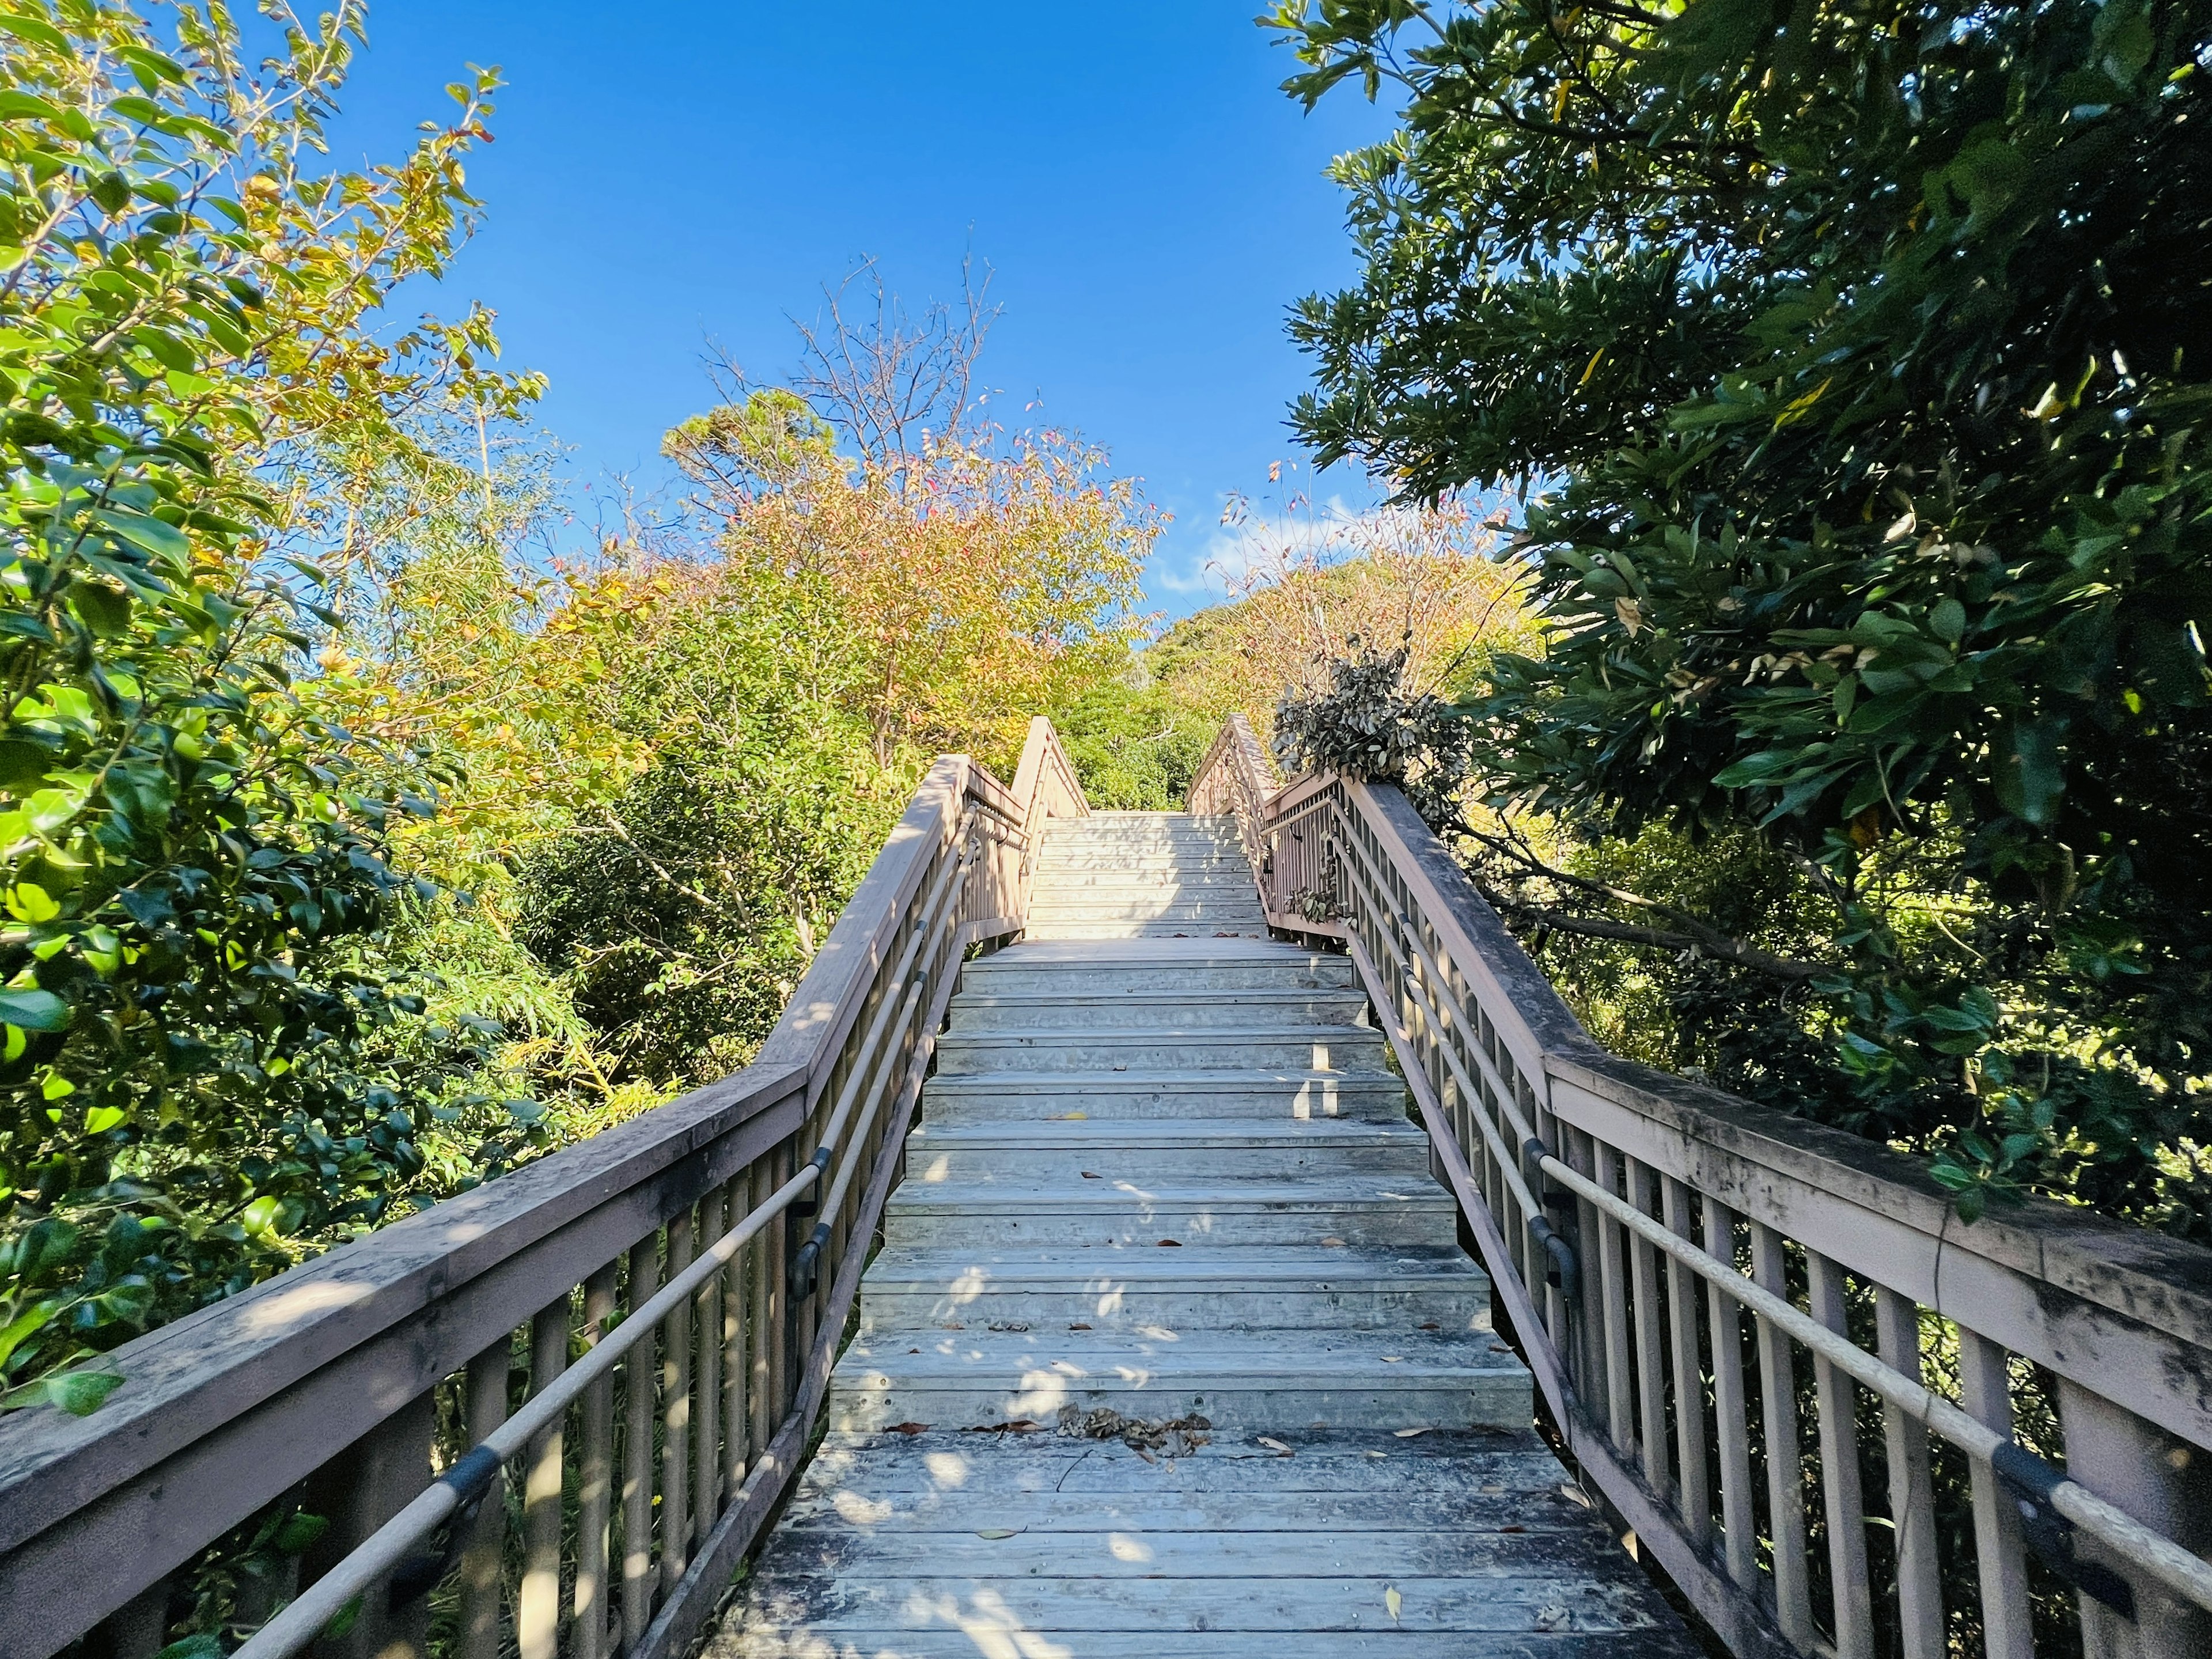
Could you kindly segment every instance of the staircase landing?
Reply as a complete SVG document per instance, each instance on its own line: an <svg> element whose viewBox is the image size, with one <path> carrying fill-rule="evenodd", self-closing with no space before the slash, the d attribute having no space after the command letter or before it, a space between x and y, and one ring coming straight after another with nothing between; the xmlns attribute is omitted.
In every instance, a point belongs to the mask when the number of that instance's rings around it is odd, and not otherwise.
<svg viewBox="0 0 2212 1659"><path fill-rule="evenodd" d="M715 1659L1243 1659L1243 1656L1691 1656L1698 1650L1533 1432L1530 1378L1491 1326L1488 1279L1458 1247L1456 1221L1345 960L1271 942L1231 820L1119 813L1055 825L1042 850L1027 942L967 964L861 1300L860 1331L832 1376L827 1436L709 1653Z"/></svg>

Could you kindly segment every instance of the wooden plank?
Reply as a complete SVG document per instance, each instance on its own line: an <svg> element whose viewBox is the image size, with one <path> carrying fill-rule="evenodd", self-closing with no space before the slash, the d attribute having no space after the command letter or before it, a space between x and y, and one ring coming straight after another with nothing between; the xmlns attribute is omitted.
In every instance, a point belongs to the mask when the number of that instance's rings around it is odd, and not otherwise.
<svg viewBox="0 0 2212 1659"><path fill-rule="evenodd" d="M1671 1503L1673 1485L1667 1453L1669 1439L1665 1411L1665 1340L1660 1306L1658 1260L1656 1248L1640 1237L1631 1237L1630 1245L1640 1417L1641 1460L1647 1483L1662 1503ZM1658 1208L1655 1177L1650 1167L1632 1158L1626 1164L1628 1202L1648 1215Z"/></svg>
<svg viewBox="0 0 2212 1659"><path fill-rule="evenodd" d="M1061 1577L1078 1579L1233 1578L1253 1583L1321 1574L1358 1577L1462 1577L1493 1581L1499 1594L1512 1595L1516 1585L1578 1580L1616 1585L1633 1601L1649 1597L1648 1587L1632 1583L1634 1570L1604 1529L1589 1527L1531 1531L1344 1532L1310 1525L1276 1531L1146 1531L1097 1527L1083 1531L1029 1531L1021 1514L1008 1514L997 1528L928 1531L846 1527L778 1530L757 1569L762 1579L825 1574L843 1583L872 1578L903 1583L935 1577Z"/></svg>
<svg viewBox="0 0 2212 1659"><path fill-rule="evenodd" d="M1607 1213L1598 1217L1601 1299L1597 1311L1602 1331L1607 1389L1605 1420L1613 1448L1626 1459L1635 1455L1635 1429L1627 1299L1621 1248L1623 1228ZM1601 1139L1595 1142L1596 1182L1609 1194L1619 1191L1620 1163L1619 1152Z"/></svg>
<svg viewBox="0 0 2212 1659"><path fill-rule="evenodd" d="M1895 1530L1900 1631L1905 1659L1938 1659L1946 1648L1928 1433L1922 1422L1887 1401L1883 1411L1891 1516ZM1912 1381L1919 1381L1923 1372L1918 1307L1886 1287L1876 1292L1876 1321L1880 1356L1885 1363Z"/></svg>
<svg viewBox="0 0 2212 1659"><path fill-rule="evenodd" d="M2027 1577L2025 1544L2016 1502L1997 1480L1987 1460L1976 1460L1972 1466L1972 1497L1984 1659L2033 1659L2034 1638ZM2014 1431L2007 1354L2001 1347L1961 1328L1959 1333L1961 1405L1971 1415L2008 1438Z"/></svg>
<svg viewBox="0 0 2212 1659"><path fill-rule="evenodd" d="M1359 1656L1387 1656L1387 1659L1698 1659L1698 1646L1677 1633L1647 1631L1485 1634L1472 1654L1467 1635L1453 1632L1417 1632L1387 1626L1374 1632L1292 1632L1152 1628L1084 1632L1079 1659L1352 1659ZM939 1627L923 1629L839 1627L837 1654L878 1659L1014 1659L1015 1656L1054 1659L1070 1651L1064 1644L1028 1630L1003 1613L969 1604ZM733 1633L718 1640L709 1651L713 1659L793 1659L830 1653L769 1624L749 1634Z"/></svg>
<svg viewBox="0 0 2212 1659"><path fill-rule="evenodd" d="M523 1561L516 1615L517 1642L520 1659L556 1659L562 1621L560 1607L564 1433L559 1422L535 1437L524 1455ZM548 1389L567 1368L572 1303L565 1294L541 1311L532 1326L531 1391L534 1396Z"/></svg>
<svg viewBox="0 0 2212 1659"><path fill-rule="evenodd" d="M1206 1492L1139 1490L1107 1494L1048 1490L1024 1493L936 1489L890 1492L873 1471L862 1484L818 1490L811 1480L787 1508L779 1529L790 1532L970 1534L1006 1523L1012 1515L1027 1534L1115 1531L1159 1534L1290 1533L1294 1532L1497 1534L1507 1529L1535 1536L1589 1531L1589 1510L1565 1498L1558 1478L1536 1492L1517 1488L1487 1493L1464 1485L1459 1476L1419 1489L1390 1481L1355 1491L1254 1492L1237 1483Z"/></svg>
<svg viewBox="0 0 2212 1659"><path fill-rule="evenodd" d="M572 1605L576 1659L605 1659L611 1650L611 1579L610 1563L614 1463L614 1381L611 1375L595 1382L586 1395L580 1416L576 1565ZM616 1304L617 1269L611 1263L586 1283L581 1336L586 1348L596 1346L611 1325Z"/></svg>
<svg viewBox="0 0 2212 1659"><path fill-rule="evenodd" d="M460 1569L461 1610L460 1659L499 1659L502 1644L504 1543L506 1526L505 1481L500 1480L483 1504L465 1547ZM480 1443L507 1419L513 1339L507 1332L471 1362L465 1377L465 1429L471 1447Z"/></svg>
<svg viewBox="0 0 2212 1659"><path fill-rule="evenodd" d="M772 1603L789 1599L805 1610L796 1623L811 1633L836 1637L846 1626L900 1628L953 1616L970 1607L1001 1608L1028 1631L1045 1633L1097 1629L1207 1629L1286 1632L1445 1631L1474 1633L1632 1630L1653 1638L1654 1652L1695 1651L1659 1639L1680 1633L1644 1590L1576 1575L1428 1577L1404 1570L1349 1577L1322 1568L1276 1577L1054 1575L787 1577L769 1570L758 1579L760 1600ZM1388 1589L1401 1595L1395 1619L1389 1612ZM1091 1553L1113 1561L1109 1545Z"/></svg>
<svg viewBox="0 0 2212 1659"><path fill-rule="evenodd" d="M661 1438L659 1515L660 1591L664 1602L676 1592L690 1555L689 1480L691 1344L690 1302L683 1302L669 1311L661 1326ZM693 1261L693 1220L689 1212L671 1218L667 1229L666 1275L673 1281Z"/></svg>
<svg viewBox="0 0 2212 1659"><path fill-rule="evenodd" d="M1810 1649L1812 1639L1802 1464L1796 1397L1794 1353L1790 1338L1764 1318L1754 1316L1768 1490L1771 1574L1776 1596L1778 1622L1787 1638L1802 1648ZM1751 1231L1754 1282L1779 1297L1789 1298L1781 1235L1754 1220Z"/></svg>
<svg viewBox="0 0 2212 1659"><path fill-rule="evenodd" d="M1724 1556L1729 1577L1741 1588L1749 1591L1758 1584L1757 1541L1751 1493L1746 1394L1742 1370L1741 1305L1708 1285L1705 1289L1711 1319L1717 1431L1720 1453ZM1703 1245L1707 1253L1725 1262L1735 1261L1735 1213L1709 1195L1704 1206Z"/></svg>
<svg viewBox="0 0 2212 1659"><path fill-rule="evenodd" d="M1670 1357L1675 1398L1677 1455L1680 1480L1675 1496L1683 1534L1692 1547L1701 1550L1708 1546L1711 1532L1711 1504L1708 1458L1707 1412L1700 1354L1698 1310L1704 1286L1685 1263L1668 1258ZM1668 1231L1686 1240L1692 1237L1689 1190L1673 1177L1662 1177L1662 1219Z"/></svg>
<svg viewBox="0 0 2212 1659"><path fill-rule="evenodd" d="M1832 1595L1832 1624L1838 1659L1872 1659L1874 1650L1873 1607L1869 1586L1856 1410L1856 1389L1851 1379L1831 1363L1815 1356L1815 1370L1820 1452ZM1813 1316L1832 1331L1848 1337L1845 1276L1834 1262L1815 1252L1808 1252L1809 1310Z"/></svg>
<svg viewBox="0 0 2212 1659"><path fill-rule="evenodd" d="M653 1592L652 1526L653 1488L653 1427L658 1332L645 1337L628 1352L623 1364L625 1395L623 1435L622 1598L623 1651L634 1652L650 1620ZM659 1283L658 1238L649 1236L632 1249L629 1263L627 1304L634 1316L657 1292Z"/></svg>

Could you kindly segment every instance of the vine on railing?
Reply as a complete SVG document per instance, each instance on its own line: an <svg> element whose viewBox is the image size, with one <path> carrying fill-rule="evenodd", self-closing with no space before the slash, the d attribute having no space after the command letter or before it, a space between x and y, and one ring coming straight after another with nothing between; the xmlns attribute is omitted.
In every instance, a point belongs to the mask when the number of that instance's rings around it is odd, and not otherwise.
<svg viewBox="0 0 2212 1659"><path fill-rule="evenodd" d="M1565 1451L1734 1653L1932 1659L1954 1653L2197 1656L2211 1651L2212 1252L2036 1201L1966 1228L1919 1167L1885 1149L1622 1060L1596 1048L1398 790L1322 775L1278 787L1249 760L1249 730L1232 720L1194 781L1194 810L1237 812L1270 922L1282 930L1340 939L1353 958Z"/></svg>
<svg viewBox="0 0 2212 1659"><path fill-rule="evenodd" d="M799 1466L965 951L1019 930L1042 824L1089 810L1056 733L1035 721L1012 791L962 756L936 763L752 1065L732 1077L115 1351L125 1385L94 1419L24 1411L0 1422L0 1653L51 1655L90 1628L113 1659L150 1659L181 1626L217 1625L252 1659L315 1651L377 1659L437 1649L456 1659L661 1656L684 1651ZM283 1543L240 1569L209 1553L240 1525Z"/></svg>

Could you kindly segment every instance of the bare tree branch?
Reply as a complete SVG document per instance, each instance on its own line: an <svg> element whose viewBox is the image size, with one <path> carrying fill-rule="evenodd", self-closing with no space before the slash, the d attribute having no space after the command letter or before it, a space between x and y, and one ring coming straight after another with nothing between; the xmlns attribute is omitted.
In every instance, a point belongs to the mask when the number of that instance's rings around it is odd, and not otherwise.
<svg viewBox="0 0 2212 1659"><path fill-rule="evenodd" d="M1001 307L987 303L991 274L969 255L963 258L961 291L956 301L933 301L915 318L887 284L876 258L864 258L836 285L823 288L827 314L812 324L793 319L802 342L802 364L791 388L807 398L841 435L870 462L895 471L928 441L958 441L971 434L979 398L975 384L975 364Z"/></svg>

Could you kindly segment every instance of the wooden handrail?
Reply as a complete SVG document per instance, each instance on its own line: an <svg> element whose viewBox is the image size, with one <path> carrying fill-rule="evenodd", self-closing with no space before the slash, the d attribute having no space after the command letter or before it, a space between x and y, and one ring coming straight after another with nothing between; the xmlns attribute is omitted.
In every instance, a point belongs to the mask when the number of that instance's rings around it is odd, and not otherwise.
<svg viewBox="0 0 2212 1659"><path fill-rule="evenodd" d="M0 1654L48 1655L101 1622L116 1659L153 1654L173 1578L235 1526L304 1493L337 1524L302 1567L308 1581L373 1534L430 1481L434 1396L451 1391L477 1442L505 1414L511 1339L526 1325L554 1340L525 1345L550 1387L572 1351L599 1340L625 1291L633 1308L715 1239L750 1224L740 1259L646 1334L637 1365L682 1370L697 1454L663 1422L659 1505L637 1511L660 1544L646 1583L611 1583L618 1563L567 1558L562 1571L597 1573L597 1620L626 1600L621 1627L594 1627L525 1585L520 1638L527 1659L551 1658L545 1632L566 1628L577 1654L679 1652L798 1467L961 960L969 947L1018 934L1042 825L1090 810L1055 732L1033 721L1014 789L961 755L937 761L848 904L753 1063L734 1074L125 1345L109 1357L125 1381L98 1413L80 1419L41 1408L0 1417ZM818 1203L825 1193L838 1201L808 1224L824 1243L820 1284L781 1284L799 1237L761 1220L763 1206ZM613 1455L614 1382L595 1382L576 1435L552 1439L555 1462ZM563 1482L552 1481L553 1520L531 1522L533 1550L640 1522L558 1516ZM493 1595L464 1654L496 1650L500 1543L477 1540L468 1559L490 1565ZM374 1596L354 1648L362 1651L416 1619ZM667 1378L624 1386L633 1407L669 1399ZM726 1343L708 1337L719 1313L736 1324ZM655 1437L639 1425L625 1443L649 1448Z"/></svg>
<svg viewBox="0 0 2212 1659"><path fill-rule="evenodd" d="M1194 782L1193 809L1238 813L1270 923L1281 930L1345 943L1369 992L1554 1422L1581 1468L1735 1653L1869 1653L1872 1627L1857 1462L1864 1455L1913 1498L1893 1515L1890 1613L1907 1655L1947 1651L1929 1446L1930 1428L1967 1452L1977 1544L1974 1569L1987 1652L2010 1659L2033 1651L2027 1563L2069 1530L2081 1581L2136 1604L2131 1620L2084 1590L2082 1623L2087 1653L2212 1651L2204 1601L2212 1571L2186 1565L2212 1544L2212 1251L2041 1200L2009 1206L1967 1227L1918 1163L1883 1147L1613 1056L1594 1042L1397 789L1322 775L1278 785L1250 762L1249 729L1231 721ZM2055 1378L2065 1475L2020 1449L1991 1460L1987 1444L2010 1444L2022 1362ZM1833 1594L1814 1595L1804 1515L1824 1504ZM1863 1448L1853 1395L1881 1402L1882 1431ZM1880 1353L1808 1340L1809 1318L1847 1344L1878 1327ZM1959 1380L1924 1411L1931 1365ZM1796 1455L1767 1459L1759 1448L1778 1437L1797 1439ZM2045 1517L2022 1530L2020 1504Z"/></svg>

